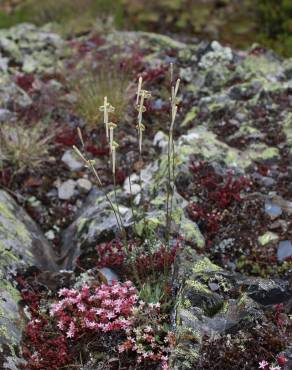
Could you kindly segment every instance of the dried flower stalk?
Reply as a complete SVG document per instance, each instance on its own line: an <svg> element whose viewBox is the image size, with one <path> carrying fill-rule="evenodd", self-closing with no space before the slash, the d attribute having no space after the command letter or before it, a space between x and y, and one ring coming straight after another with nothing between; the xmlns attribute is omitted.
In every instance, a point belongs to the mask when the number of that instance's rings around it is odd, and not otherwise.
<svg viewBox="0 0 292 370"><path fill-rule="evenodd" d="M106 137L108 141L109 137L109 113L111 113L115 111L115 109L108 101L106 95L104 98L104 102L103 106L100 106L99 109L101 111L104 113L104 122L106 133Z"/></svg>
<svg viewBox="0 0 292 370"><path fill-rule="evenodd" d="M173 137L173 130L178 108L177 103L177 96L179 88L180 82L178 78L174 87L172 83L173 81L173 66L171 63L170 67L171 85L171 94L170 101L171 105L170 109L171 115L171 119L169 128L168 149L168 160L167 164L168 172L167 197L166 204L166 239L168 243L169 241L172 216L173 200L174 187L175 177L175 149Z"/></svg>

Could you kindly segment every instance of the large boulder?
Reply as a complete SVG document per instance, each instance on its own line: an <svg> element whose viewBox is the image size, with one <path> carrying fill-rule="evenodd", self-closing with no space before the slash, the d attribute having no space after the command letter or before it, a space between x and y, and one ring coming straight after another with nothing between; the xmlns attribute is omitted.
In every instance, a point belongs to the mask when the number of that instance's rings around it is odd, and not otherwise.
<svg viewBox="0 0 292 370"><path fill-rule="evenodd" d="M227 271L214 264L206 257L197 255L193 249L187 247L178 256L175 267L173 284L176 295L176 300L173 317L173 326L176 336L176 345L171 357L171 368L175 370L183 370L199 368L199 362L202 355L202 347L205 336L212 337L238 333L242 328L246 330L259 320L263 320L265 315L265 306L286 302L292 297L288 282L257 278L250 278Z"/></svg>
<svg viewBox="0 0 292 370"><path fill-rule="evenodd" d="M0 252L1 256L0 263L0 328L0 366L4 369L17 369L17 354L19 354L19 345L21 337L23 325L23 318L20 312L18 305L20 298L19 292L13 279L18 269L28 267L33 265L38 267L43 270L49 270L53 271L57 270L54 254L51 247L35 223L17 203L5 191L0 191Z"/></svg>

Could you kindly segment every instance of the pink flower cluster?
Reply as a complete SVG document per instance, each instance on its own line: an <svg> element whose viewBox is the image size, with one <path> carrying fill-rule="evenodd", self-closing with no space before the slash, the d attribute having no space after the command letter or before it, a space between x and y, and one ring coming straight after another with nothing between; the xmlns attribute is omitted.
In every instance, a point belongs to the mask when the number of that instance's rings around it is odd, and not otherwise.
<svg viewBox="0 0 292 370"><path fill-rule="evenodd" d="M123 344L118 347L119 352L131 351L136 353L137 357L137 363L148 362L161 363L162 370L169 370L168 361L168 356L174 342L174 336L172 332L167 332L163 326L161 321L160 304L147 304L143 301L139 301L139 305L134 313L134 318L133 325L126 329L127 339Z"/></svg>
<svg viewBox="0 0 292 370"><path fill-rule="evenodd" d="M107 332L112 331L125 330L131 326L131 320L133 309L138 299L136 289L130 281L123 283L115 282L111 285L107 285L103 284L100 286L92 288L85 284L81 289L60 289L59 296L63 298L58 302L52 305L50 311L50 316L58 319L57 327L66 334L67 338L77 338L85 332L89 330Z"/></svg>

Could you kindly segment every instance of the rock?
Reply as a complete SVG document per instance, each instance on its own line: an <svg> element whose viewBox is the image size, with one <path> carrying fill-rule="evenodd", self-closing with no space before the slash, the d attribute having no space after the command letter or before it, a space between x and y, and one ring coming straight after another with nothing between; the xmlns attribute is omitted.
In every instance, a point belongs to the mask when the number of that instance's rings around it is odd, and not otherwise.
<svg viewBox="0 0 292 370"><path fill-rule="evenodd" d="M67 200L71 199L74 195L75 192L76 182L73 180L70 179L62 183L58 186L58 195L59 199L63 200Z"/></svg>
<svg viewBox="0 0 292 370"><path fill-rule="evenodd" d="M23 325L23 319L20 315L18 303L21 298L13 278L19 268L25 268L32 265L35 265L44 270L49 270L53 271L57 270L54 254L51 247L46 240L37 226L33 221L16 203L8 194L0 190L0 252L1 256L0 265L0 324L1 328L0 345L1 358L0 363L1 368L6 368L10 369L17 368L19 349Z"/></svg>
<svg viewBox="0 0 292 370"><path fill-rule="evenodd" d="M216 66L219 62L220 65L221 63L228 64L232 61L233 57L232 51L231 48L221 46L218 41L213 41L210 46L211 49L212 50L203 55L198 65L203 69L208 69Z"/></svg>
<svg viewBox="0 0 292 370"><path fill-rule="evenodd" d="M107 200L103 192L96 189L93 189L90 193L86 202L83 207L79 212L77 218L62 234L62 249L63 263L62 267L65 269L72 269L75 265L76 259L79 257L82 250L88 251L90 247L96 245L100 239L101 240L107 237L113 237L119 233L116 217ZM127 227L132 223L132 214L130 208L127 207L120 203L121 197L121 191L117 190L117 197L119 209L124 226ZM114 202L115 196L113 191L107 193L108 197Z"/></svg>
<svg viewBox="0 0 292 370"><path fill-rule="evenodd" d="M277 254L277 258L279 262L283 262L286 259L290 257L292 257L292 245L291 240L285 240L280 242L278 247Z"/></svg>
<svg viewBox="0 0 292 370"><path fill-rule="evenodd" d="M5 75L0 75L0 107L4 109L15 109L15 107L24 108L29 107L32 103L31 99L26 92L19 88L12 79L11 76Z"/></svg>
<svg viewBox="0 0 292 370"><path fill-rule="evenodd" d="M10 120L13 115L9 110L5 109L0 109L0 123L2 123Z"/></svg>
<svg viewBox="0 0 292 370"><path fill-rule="evenodd" d="M140 185L138 184L139 180L139 176L135 174L133 174L124 180L123 188L125 192L126 195L134 195L134 196L140 193L141 189Z"/></svg>
<svg viewBox="0 0 292 370"><path fill-rule="evenodd" d="M55 233L54 230L50 230L45 233L45 237L49 240L54 240L56 236L55 237Z"/></svg>
<svg viewBox="0 0 292 370"><path fill-rule="evenodd" d="M240 279L238 276L238 283L242 285L246 291L248 296L257 302L263 305L269 305L281 303L286 301L291 298L291 291L289 291L289 284L287 281L267 279L257 278L250 278L242 276Z"/></svg>
<svg viewBox="0 0 292 370"><path fill-rule="evenodd" d="M164 132L160 131L158 131L155 135L153 141L153 145L156 146L157 146L162 149L166 148L168 144L168 137Z"/></svg>
<svg viewBox="0 0 292 370"><path fill-rule="evenodd" d="M258 237L258 239L259 243L263 246L270 243L270 242L275 241L279 239L279 236L276 234L272 232L266 232L266 233Z"/></svg>
<svg viewBox="0 0 292 370"><path fill-rule="evenodd" d="M77 180L77 187L80 192L86 194L92 189L92 184L88 179L82 178Z"/></svg>
<svg viewBox="0 0 292 370"><path fill-rule="evenodd" d="M1 54L0 57L0 71L3 72L7 72L8 70L8 64L9 60L10 59L1 57Z"/></svg>
<svg viewBox="0 0 292 370"><path fill-rule="evenodd" d="M71 171L77 171L81 170L84 166L84 163L79 160L76 156L74 151L72 150L67 150L63 155L61 159L68 167Z"/></svg>
<svg viewBox="0 0 292 370"><path fill-rule="evenodd" d="M107 284L111 284L110 285L115 281L120 281L120 279L118 275L111 269L106 267L105 267L98 270L99 272L101 281Z"/></svg>
<svg viewBox="0 0 292 370"><path fill-rule="evenodd" d="M20 68L23 72L28 73L43 72L52 73L61 66L61 60L64 53L64 42L59 35L53 33L48 31L44 28L38 28L31 24L20 24L8 29L0 30L0 51L2 51L12 64L20 64Z"/></svg>
<svg viewBox="0 0 292 370"><path fill-rule="evenodd" d="M282 210L280 206L270 201L266 201L265 204L265 210L268 215L273 219L274 219L281 215L282 214Z"/></svg>
<svg viewBox="0 0 292 370"><path fill-rule="evenodd" d="M234 333L253 324L253 320L257 320L265 316L261 305L279 303L289 299L291 295L288 284L284 282L254 278L249 279L239 274L227 271L214 264L207 258L196 255L195 251L189 247L185 247L179 254L175 262L173 283L176 294L176 303L173 315L173 327L176 337L176 345L170 356L170 368L176 370L197 369L199 359L201 355L201 346L205 335L212 337L222 334Z"/></svg>

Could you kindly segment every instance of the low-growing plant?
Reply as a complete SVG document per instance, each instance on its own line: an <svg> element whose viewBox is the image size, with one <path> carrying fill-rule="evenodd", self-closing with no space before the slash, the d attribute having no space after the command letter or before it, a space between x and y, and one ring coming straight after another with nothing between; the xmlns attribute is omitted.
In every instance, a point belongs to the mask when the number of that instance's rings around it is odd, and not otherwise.
<svg viewBox="0 0 292 370"><path fill-rule="evenodd" d="M115 108L113 116L114 121L119 122L123 120L125 115L127 106L129 99L127 92L130 82L127 74L115 68L109 68L104 66L98 69L98 71L91 71L85 76L77 72L75 78L73 78L73 90L77 97L77 101L75 105L76 112L84 118L88 127L93 128L100 124L103 118L103 113L97 109L100 104L104 99L105 95Z"/></svg>
<svg viewBox="0 0 292 370"><path fill-rule="evenodd" d="M0 167L11 166L15 172L34 169L40 166L44 162L45 162L48 155L49 147L50 135L48 135L46 127L39 123L32 126L27 126L20 122L18 123L5 123L0 126Z"/></svg>

